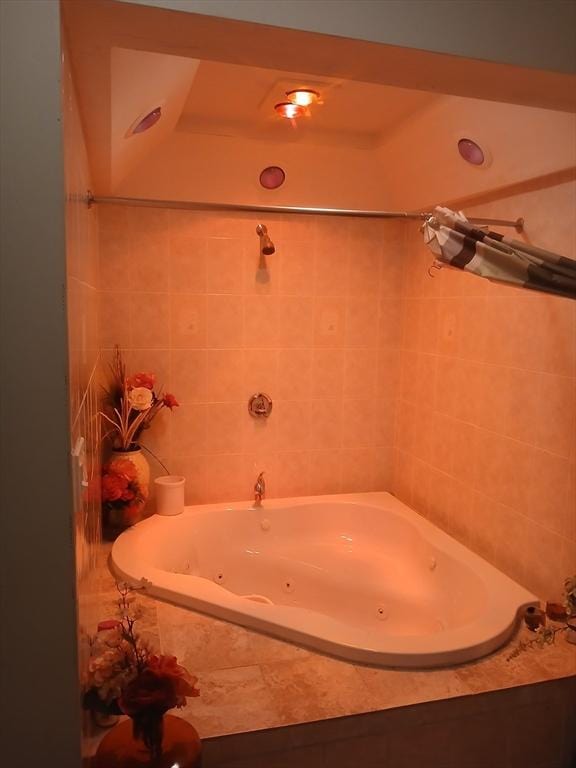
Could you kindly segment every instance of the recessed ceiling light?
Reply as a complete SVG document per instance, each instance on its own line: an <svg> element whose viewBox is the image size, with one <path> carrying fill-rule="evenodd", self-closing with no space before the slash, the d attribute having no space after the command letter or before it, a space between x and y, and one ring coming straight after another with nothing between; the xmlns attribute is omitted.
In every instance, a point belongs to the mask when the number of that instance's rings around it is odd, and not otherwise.
<svg viewBox="0 0 576 768"><path fill-rule="evenodd" d="M270 166L263 169L259 178L261 186L267 189L276 189L284 183L285 177L285 172L280 166Z"/></svg>
<svg viewBox="0 0 576 768"><path fill-rule="evenodd" d="M148 130L157 123L162 115L161 106L157 106L137 121L129 131L129 134L139 134Z"/></svg>
<svg viewBox="0 0 576 768"><path fill-rule="evenodd" d="M288 119L292 119L300 117L306 114L306 107L290 102L280 102L275 105L274 108L277 113L284 118Z"/></svg>
<svg viewBox="0 0 576 768"><path fill-rule="evenodd" d="M459 153L464 160L471 164L479 166L484 164L485 160L485 153L481 146L474 141L468 138L461 138L458 142L458 149Z"/></svg>
<svg viewBox="0 0 576 768"><path fill-rule="evenodd" d="M294 104L305 107L309 106L318 102L320 97L320 93L312 89L296 89L286 92L287 99Z"/></svg>

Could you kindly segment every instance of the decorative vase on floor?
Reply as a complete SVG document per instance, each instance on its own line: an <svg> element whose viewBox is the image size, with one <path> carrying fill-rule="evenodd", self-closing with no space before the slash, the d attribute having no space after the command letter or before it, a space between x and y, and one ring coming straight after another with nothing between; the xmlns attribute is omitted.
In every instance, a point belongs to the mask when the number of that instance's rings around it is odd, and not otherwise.
<svg viewBox="0 0 576 768"><path fill-rule="evenodd" d="M106 514L106 526L111 533L118 533L140 521L149 495L150 469L149 464L140 447L126 451L113 451L104 471L103 484L103 498Z"/></svg>
<svg viewBox="0 0 576 768"><path fill-rule="evenodd" d="M201 743L197 732L191 724L176 716L163 715L160 726L162 733L161 748L157 756L152 756L144 741L134 737L133 722L128 718L110 730L104 737L99 746L93 761L94 768L170 768L177 764L180 768L201 768Z"/></svg>

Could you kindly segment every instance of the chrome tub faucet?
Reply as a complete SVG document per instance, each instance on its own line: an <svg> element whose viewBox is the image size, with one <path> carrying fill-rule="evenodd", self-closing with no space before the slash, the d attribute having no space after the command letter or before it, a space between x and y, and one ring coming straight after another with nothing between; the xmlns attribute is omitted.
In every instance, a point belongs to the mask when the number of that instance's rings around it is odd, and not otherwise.
<svg viewBox="0 0 576 768"><path fill-rule="evenodd" d="M260 472L256 480L254 487L254 494L255 506L261 506L262 500L265 496L265 487L264 472Z"/></svg>

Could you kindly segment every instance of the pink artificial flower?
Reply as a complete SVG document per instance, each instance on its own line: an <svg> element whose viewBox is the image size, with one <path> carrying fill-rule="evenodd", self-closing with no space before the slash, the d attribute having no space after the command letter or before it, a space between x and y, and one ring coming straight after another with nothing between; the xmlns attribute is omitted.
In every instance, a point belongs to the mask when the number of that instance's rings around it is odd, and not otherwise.
<svg viewBox="0 0 576 768"><path fill-rule="evenodd" d="M127 378L126 382L129 388L136 388L143 387L152 390L154 386L155 380L155 375L151 373L140 372L133 375Z"/></svg>
<svg viewBox="0 0 576 768"><path fill-rule="evenodd" d="M199 691L195 686L198 681L197 677L193 676L182 666L177 663L176 657L168 655L151 655L148 660L148 669L160 678L167 678L172 681L174 688L174 692L177 698L176 706L180 707L186 705L186 696L196 697L200 695Z"/></svg>
<svg viewBox="0 0 576 768"><path fill-rule="evenodd" d="M175 407L180 406L174 395L166 393L163 398L163 404L171 410Z"/></svg>

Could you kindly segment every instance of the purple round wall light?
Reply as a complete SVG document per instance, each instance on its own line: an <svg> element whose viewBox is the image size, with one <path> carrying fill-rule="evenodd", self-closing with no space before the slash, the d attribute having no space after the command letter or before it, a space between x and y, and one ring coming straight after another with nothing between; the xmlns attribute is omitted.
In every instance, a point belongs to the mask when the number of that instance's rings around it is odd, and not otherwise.
<svg viewBox="0 0 576 768"><path fill-rule="evenodd" d="M285 173L283 169L277 166L270 166L263 169L259 178L261 186L267 189L277 189L285 182Z"/></svg>
<svg viewBox="0 0 576 768"><path fill-rule="evenodd" d="M461 157L468 163L478 166L483 165L486 159L483 149L474 141L468 138L461 138L458 142L458 150Z"/></svg>
<svg viewBox="0 0 576 768"><path fill-rule="evenodd" d="M162 115L162 110L160 105L148 113L135 124L130 130L130 134L139 134L148 130L157 123Z"/></svg>

